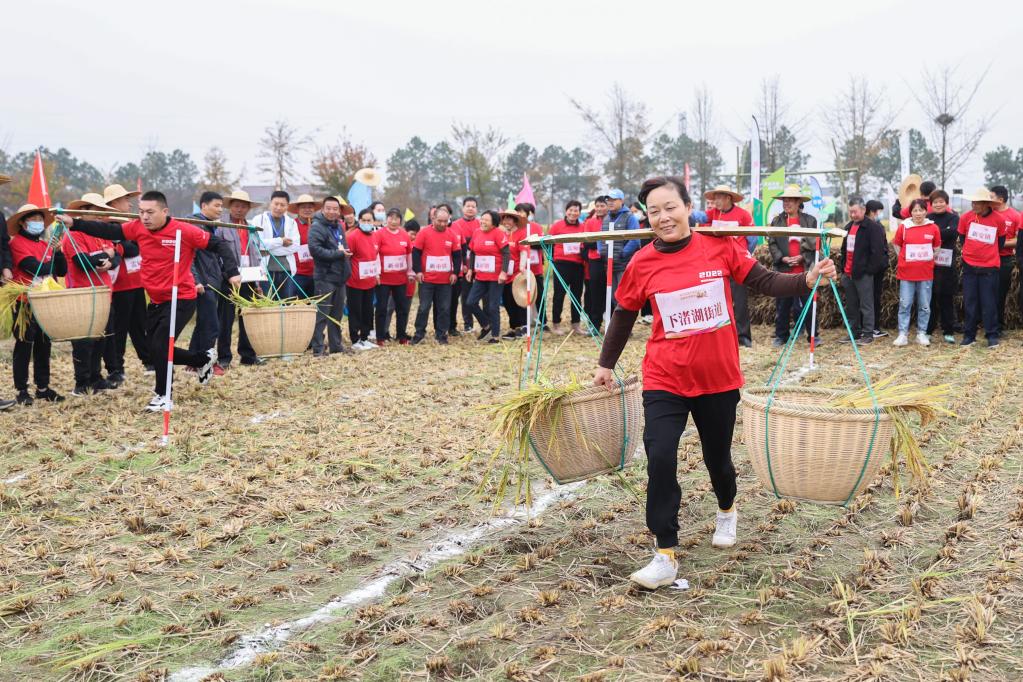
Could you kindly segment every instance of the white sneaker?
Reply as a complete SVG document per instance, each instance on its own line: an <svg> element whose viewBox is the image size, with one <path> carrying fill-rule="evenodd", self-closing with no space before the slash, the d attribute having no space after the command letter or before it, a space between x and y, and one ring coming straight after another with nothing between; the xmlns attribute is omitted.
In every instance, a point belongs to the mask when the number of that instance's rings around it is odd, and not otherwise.
<svg viewBox="0 0 1023 682"><path fill-rule="evenodd" d="M892 345L901 347L908 345L908 337L906 333L902 333L900 332L895 340Z"/></svg>
<svg viewBox="0 0 1023 682"><path fill-rule="evenodd" d="M166 405L165 396L161 395L153 395L153 396L147 405L145 409L150 412L163 412Z"/></svg>
<svg viewBox="0 0 1023 682"><path fill-rule="evenodd" d="M207 385L213 376L213 368L217 361L218 355L216 348L212 348L207 351L207 361L203 366L196 369L197 377L200 385Z"/></svg>
<svg viewBox="0 0 1023 682"><path fill-rule="evenodd" d="M922 346L929 346L930 342L929 338L925 332L918 332L916 339L917 343Z"/></svg>
<svg viewBox="0 0 1023 682"><path fill-rule="evenodd" d="M717 511L716 518L716 528L712 540L712 547L725 548L731 547L736 544L737 521L737 512L734 508L732 512L727 512Z"/></svg>
<svg viewBox="0 0 1023 682"><path fill-rule="evenodd" d="M368 340L373 341L377 340L376 339L376 335L375 330L371 330L368 334Z"/></svg>
<svg viewBox="0 0 1023 682"><path fill-rule="evenodd" d="M630 575L630 580L644 588L651 590L672 584L676 580L678 569L678 562L665 553L655 552L654 557L648 565Z"/></svg>

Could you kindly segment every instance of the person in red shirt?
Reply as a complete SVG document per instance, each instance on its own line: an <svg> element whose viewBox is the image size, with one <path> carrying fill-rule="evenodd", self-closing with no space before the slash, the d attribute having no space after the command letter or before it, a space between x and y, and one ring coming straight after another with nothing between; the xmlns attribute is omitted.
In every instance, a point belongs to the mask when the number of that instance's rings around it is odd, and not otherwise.
<svg viewBox="0 0 1023 682"><path fill-rule="evenodd" d="M1015 259L1015 251L1019 232L1023 227L1023 222L1020 212L1008 205L1008 189L1001 185L996 185L990 189L996 200L993 210L1002 215L1005 223L1006 235L1004 246L999 249L999 282L997 311L998 315L998 328L1000 336L1004 328L1005 318L1005 308L1011 283Z"/></svg>
<svg viewBox="0 0 1023 682"><path fill-rule="evenodd" d="M594 324L599 328L604 312L604 298L606 294L606 281L599 281L591 276L592 263L601 259L599 251L593 244L587 243L584 247L584 307L589 323ZM607 196L597 196L593 202L593 209L583 224L583 232L600 232L608 210ZM591 331L592 327L588 326L586 331Z"/></svg>
<svg viewBox="0 0 1023 682"><path fill-rule="evenodd" d="M580 242L554 244L552 255L556 272L562 278L554 277L553 288L553 311L551 329L556 334L564 334L560 327L566 291L564 281L575 300L582 304L584 277L584 263L582 246ZM564 218L551 225L549 233L553 235L579 233L585 231L579 220L582 208L581 202L572 199L566 205ZM582 334L580 311L574 306L570 306L572 329L575 333Z"/></svg>
<svg viewBox="0 0 1023 682"><path fill-rule="evenodd" d="M999 251L1004 248L1007 232L1004 217L993 210L998 201L987 188L980 188L965 199L972 202L972 210L965 213L960 217L958 231L962 240L964 328L964 335L960 345L968 346L975 343L978 324L982 319L988 346L995 347L999 344L997 302L1000 260Z"/></svg>
<svg viewBox="0 0 1023 682"><path fill-rule="evenodd" d="M499 227L500 217L496 211L491 210L483 213L480 222L481 226L473 233L468 247L469 263L466 278L471 284L471 290L467 302L468 308L482 327L477 340L487 340L491 344L500 342L500 309L504 285L508 277L507 272L511 259L507 236ZM480 305L481 300L485 302L485 310Z"/></svg>
<svg viewBox="0 0 1023 682"><path fill-rule="evenodd" d="M644 182L638 200L647 207L648 217L657 238L637 252L626 268L616 293L617 303L601 351L593 384L611 389L617 385L613 372L644 302L650 300L655 314L643 361L644 445L648 460L647 525L656 538L658 548L652 562L629 578L648 590L673 583L679 567L673 552L678 543L678 514L682 493L676 476L679 441L691 412L699 434L704 456L719 507L712 544L718 548L735 545L737 517L735 509L736 475L730 452L741 386L744 382L739 362L738 337L732 317L730 278L761 293L773 296L807 296L818 275L833 280L837 271L830 259L824 259L807 273L783 274L767 270L734 240L717 238L692 231L689 226L689 194L681 177L655 177Z"/></svg>
<svg viewBox="0 0 1023 682"><path fill-rule="evenodd" d="M372 208L366 208L358 213L358 227L347 233L348 247L351 251L351 273L346 283L348 302L349 326L352 348L356 350L370 350L379 347L368 339L374 323L374 312L373 301L376 288L380 283L380 263L378 255L378 245L374 236L373 213Z"/></svg>
<svg viewBox="0 0 1023 682"><path fill-rule="evenodd" d="M377 344L383 346L390 338L388 316L389 305L392 301L396 315L396 336L400 345L408 345L407 327L410 304L410 299L407 293L407 286L410 280L414 280L412 269L412 248L413 240L401 225L402 214L396 207L387 211L384 228L374 233L381 264L380 284L376 287L376 334Z"/></svg>
<svg viewBox="0 0 1023 682"><path fill-rule="evenodd" d="M726 185L719 185L704 193L704 198L712 202L712 206L707 211L707 225L718 227L751 226L755 223L750 213L735 203L743 200L743 196ZM748 307L748 297L746 288L732 280L730 284L735 317L735 321L740 346L752 348L751 328ZM734 238L743 249L751 250L746 238L741 236Z"/></svg>
<svg viewBox="0 0 1023 682"><path fill-rule="evenodd" d="M931 312L930 305L934 274L934 261L941 244L940 228L927 217L929 205L926 199L916 199L909 206L911 217L899 224L892 242L898 253L897 274L899 286L898 333L893 346L907 346L910 321L915 298L917 306L917 343L926 346L930 344L927 332Z"/></svg>
<svg viewBox="0 0 1023 682"><path fill-rule="evenodd" d="M541 247L538 245L527 248L523 246L519 247L520 270L524 268L528 261L528 268L535 276L538 290L535 295L533 307L533 324L543 326L544 331L551 331L546 322L546 312L547 306L538 307L538 302L545 300L547 295L545 284L544 271L544 258ZM544 226L531 220L535 213L535 206L527 201L516 205L515 210L523 219L526 223L511 238L517 245L528 236L544 235Z"/></svg>
<svg viewBox="0 0 1023 682"><path fill-rule="evenodd" d="M289 211L295 214L300 239L298 249L296 253L296 271L294 277L294 282L299 290L298 294L305 293L305 297L313 296L314 284L313 277L314 267L313 260L309 252L308 241L308 234L313 215L322 207L322 202L318 202L310 194L302 194L293 202L289 206Z"/></svg>
<svg viewBox="0 0 1023 682"><path fill-rule="evenodd" d="M31 204L25 204L7 221L7 231L10 238L9 246L12 262L12 281L21 284L31 284L36 277L58 277L66 274L66 263L59 241L52 243L52 248L48 248L48 242L42 239L47 224L51 219L48 213ZM49 387L50 375L51 343L49 337L43 332L30 309L28 326L21 332L16 326L13 331L14 341L12 364L14 386L17 392L16 403L23 405L31 405L35 399L57 402L65 399ZM28 391L29 369L30 361L33 366L33 378L36 388L34 400ZM13 319L17 319L22 307L30 304L25 300L18 300L12 312Z"/></svg>
<svg viewBox="0 0 1023 682"><path fill-rule="evenodd" d="M480 221L477 217L478 213L478 202L475 197L469 196L462 199L462 217L452 222L450 228L454 232L458 234L463 243L462 254L462 269L452 291L450 331L453 336L458 336L458 306L461 302L463 328L465 332L471 332L473 325L473 314L466 305L472 284L466 278L466 272L468 265L467 249L469 241L480 225Z"/></svg>
<svg viewBox="0 0 1023 682"><path fill-rule="evenodd" d="M427 321L432 308L435 334L438 344L447 345L450 320L451 290L461 266L462 243L459 235L450 230L450 210L445 206L439 206L433 212L433 223L420 229L413 246L413 267L419 286L419 306L415 321L415 331L411 344L420 344L425 338Z"/></svg>
<svg viewBox="0 0 1023 682"><path fill-rule="evenodd" d="M521 265L520 250L518 243L514 237L526 223L522 216L513 211L503 211L499 213L500 219L500 228L506 235L509 247L510 260L507 271L507 282L512 282L520 270ZM526 312L524 307L520 306L514 297L512 288L510 284L504 287L502 295L504 307L508 316L510 329L501 337L510 340L523 335L526 321Z"/></svg>
<svg viewBox="0 0 1023 682"><path fill-rule="evenodd" d="M150 355L155 364L155 395L146 407L150 412L164 411L167 376L167 363L161 360L168 357L172 291L175 271L174 256L177 231L181 234L180 258L177 268L178 291L174 335L178 336L195 312L196 289L191 272L191 265L195 251L201 249L216 251L222 259L224 275L231 286L239 286L238 263L230 246L218 237L187 223L170 218L165 195L158 191L148 191L139 200L139 219L120 225L94 221L72 220L68 215L57 215L58 219L73 231L108 240L132 240L138 242L143 264L141 272L142 282L151 302L147 310L147 339ZM200 385L206 385L212 376L217 357L216 347L196 354L176 346L173 350L173 364L195 367Z"/></svg>

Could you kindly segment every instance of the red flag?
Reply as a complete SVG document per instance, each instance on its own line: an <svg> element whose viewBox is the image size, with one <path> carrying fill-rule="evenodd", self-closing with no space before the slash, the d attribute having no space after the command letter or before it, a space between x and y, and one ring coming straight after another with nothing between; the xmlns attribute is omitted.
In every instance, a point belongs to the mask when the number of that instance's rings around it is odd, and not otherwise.
<svg viewBox="0 0 1023 682"><path fill-rule="evenodd" d="M684 183L688 191L690 188L690 167L688 163L684 163Z"/></svg>
<svg viewBox="0 0 1023 682"><path fill-rule="evenodd" d="M516 197L516 203L529 203L536 206L533 191L527 176L524 172L524 184L522 189Z"/></svg>
<svg viewBox="0 0 1023 682"><path fill-rule="evenodd" d="M28 194L28 203L33 204L39 207L49 207L51 204L42 161L40 152L37 149L35 164Z"/></svg>

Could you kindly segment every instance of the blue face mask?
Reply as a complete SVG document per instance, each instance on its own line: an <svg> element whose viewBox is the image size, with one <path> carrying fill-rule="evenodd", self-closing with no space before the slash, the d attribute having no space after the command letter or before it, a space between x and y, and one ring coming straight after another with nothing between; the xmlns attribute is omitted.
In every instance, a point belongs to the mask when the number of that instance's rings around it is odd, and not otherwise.
<svg viewBox="0 0 1023 682"><path fill-rule="evenodd" d="M365 233L369 233L373 231L374 226L370 223L359 223L359 229Z"/></svg>
<svg viewBox="0 0 1023 682"><path fill-rule="evenodd" d="M376 212L372 215L374 215L374 219L379 222L384 222L386 218L386 214L382 212Z"/></svg>
<svg viewBox="0 0 1023 682"><path fill-rule="evenodd" d="M45 223L39 219L25 222L24 228L27 233L32 236L39 236L45 231Z"/></svg>

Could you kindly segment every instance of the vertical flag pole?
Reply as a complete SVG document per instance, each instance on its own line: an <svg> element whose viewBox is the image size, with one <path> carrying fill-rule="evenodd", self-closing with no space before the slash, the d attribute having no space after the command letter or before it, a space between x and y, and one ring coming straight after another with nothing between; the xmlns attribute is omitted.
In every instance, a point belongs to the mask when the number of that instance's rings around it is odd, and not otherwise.
<svg viewBox="0 0 1023 682"><path fill-rule="evenodd" d="M606 267L606 286L605 321L605 330L609 327L611 318L613 301L612 290L613 286L613 258L614 240L606 242L608 249L608 257ZM614 229L614 224L612 221L608 229Z"/></svg>
<svg viewBox="0 0 1023 682"><path fill-rule="evenodd" d="M810 329L810 340L809 369L815 369L815 346L816 336L817 298L818 292L814 291L812 301L812 305ZM814 261L816 266L819 262L821 243L819 235L816 239L815 254Z"/></svg>
<svg viewBox="0 0 1023 682"><path fill-rule="evenodd" d="M181 232L180 228L175 231L174 259L172 281L171 304L168 348L167 359L167 369L164 402L162 446L166 446L169 441L169 432L172 403L173 365L176 323L176 308L178 296L178 284L179 276L178 272L180 260L181 246Z"/></svg>

